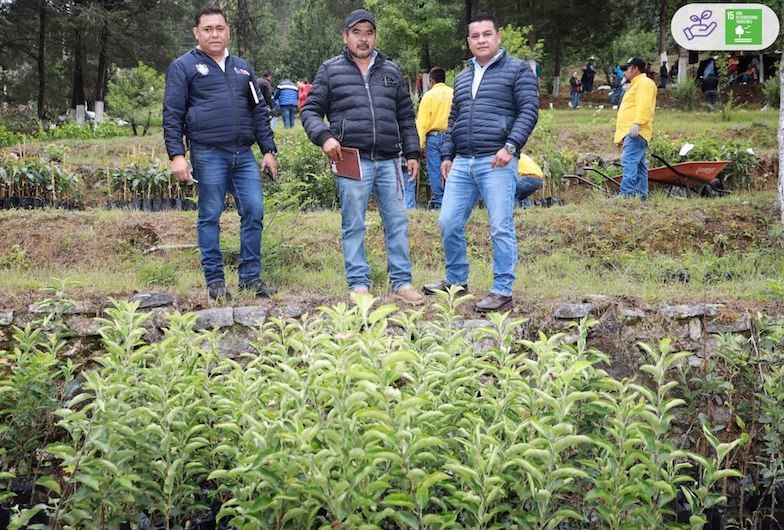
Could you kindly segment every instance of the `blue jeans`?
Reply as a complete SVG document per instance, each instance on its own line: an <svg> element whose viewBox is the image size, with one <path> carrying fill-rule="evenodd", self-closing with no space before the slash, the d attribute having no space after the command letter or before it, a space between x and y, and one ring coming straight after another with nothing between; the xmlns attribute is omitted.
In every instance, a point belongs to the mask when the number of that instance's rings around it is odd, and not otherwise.
<svg viewBox="0 0 784 530"><path fill-rule="evenodd" d="M412 209L416 208L416 191L417 181L415 180L409 183L408 179L410 175L406 170L400 169L402 173L405 187L405 200L407 209Z"/></svg>
<svg viewBox="0 0 784 530"><path fill-rule="evenodd" d="M291 128L294 126L294 122L297 109L297 106L284 105L280 107L281 111L282 118L284 123L284 128Z"/></svg>
<svg viewBox="0 0 784 530"><path fill-rule="evenodd" d="M572 110L576 110L579 104L580 93L578 92L574 92L571 94Z"/></svg>
<svg viewBox="0 0 784 530"><path fill-rule="evenodd" d="M627 135L623 141L621 162L623 173L620 189L620 195L626 197L633 197L637 196L644 200L648 197L648 171L646 162L647 146L647 141L641 136L633 138Z"/></svg>
<svg viewBox="0 0 784 530"><path fill-rule="evenodd" d="M441 148L443 144L444 137L443 133L438 132L428 133L426 140L426 161L429 181L431 192L430 206L436 209L440 208L442 203L444 190L443 183L440 173L441 159Z"/></svg>
<svg viewBox="0 0 784 530"><path fill-rule="evenodd" d="M515 201L517 206L521 206L524 208L530 208L530 195L531 195L542 187L543 183L541 179L531 176L523 175L517 179L515 194Z"/></svg>
<svg viewBox="0 0 784 530"><path fill-rule="evenodd" d="M263 196L258 164L251 150L246 147L234 152L194 143L191 147L191 161L194 177L198 182L198 207L197 234L202 266L207 284L224 280L223 261L220 245L220 217L224 209L226 192L232 192L241 219L240 238L240 257L238 273L240 283L248 283L259 279L261 270L261 244L263 213Z"/></svg>
<svg viewBox="0 0 784 530"><path fill-rule="evenodd" d="M446 184L439 222L446 262L446 283L464 285L468 283L469 269L466 244L465 227L475 201L481 195L488 213L493 251L493 269L494 277L491 292L511 297L515 278L514 269L518 260L518 252L513 215L514 198L518 160L514 158L506 167L493 169L490 165L493 155L473 158L458 156L454 159Z"/></svg>
<svg viewBox="0 0 784 530"><path fill-rule="evenodd" d="M384 231L388 275L394 292L412 281L411 265L409 257L408 221L402 172L400 171L398 159L372 161L361 158L363 180L355 180L341 177L337 177L342 217L342 243L346 278L350 290L362 286L370 288L370 268L367 262L364 242L366 230L365 218L370 195L374 196L381 218Z"/></svg>

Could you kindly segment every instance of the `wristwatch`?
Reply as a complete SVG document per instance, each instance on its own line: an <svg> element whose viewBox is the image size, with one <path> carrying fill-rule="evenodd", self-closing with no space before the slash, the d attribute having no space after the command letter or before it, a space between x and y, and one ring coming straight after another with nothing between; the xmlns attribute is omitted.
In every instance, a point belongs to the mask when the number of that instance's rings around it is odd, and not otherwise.
<svg viewBox="0 0 784 530"><path fill-rule="evenodd" d="M515 145L509 142L505 143L504 148L510 155L514 155L517 151L517 149Z"/></svg>

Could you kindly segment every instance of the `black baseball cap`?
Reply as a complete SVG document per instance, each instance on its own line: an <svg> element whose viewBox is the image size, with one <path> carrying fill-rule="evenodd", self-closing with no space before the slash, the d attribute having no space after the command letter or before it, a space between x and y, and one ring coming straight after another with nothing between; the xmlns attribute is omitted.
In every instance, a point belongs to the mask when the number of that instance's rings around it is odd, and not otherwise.
<svg viewBox="0 0 784 530"><path fill-rule="evenodd" d="M626 64L622 65L620 69L625 70L630 66L636 66L640 71L644 71L646 68L646 64L645 60L640 57L636 56L629 59Z"/></svg>
<svg viewBox="0 0 784 530"><path fill-rule="evenodd" d="M351 12L346 18L344 24L344 29L347 30L353 27L357 24L361 22L369 22L375 29L376 27L375 19L371 13L363 9L358 9Z"/></svg>

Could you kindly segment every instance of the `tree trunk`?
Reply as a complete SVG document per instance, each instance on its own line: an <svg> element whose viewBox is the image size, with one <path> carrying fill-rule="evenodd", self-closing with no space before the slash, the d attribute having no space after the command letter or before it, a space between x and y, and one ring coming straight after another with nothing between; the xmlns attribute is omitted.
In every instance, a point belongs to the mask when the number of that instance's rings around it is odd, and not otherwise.
<svg viewBox="0 0 784 530"><path fill-rule="evenodd" d="M38 104L37 115L40 120L44 120L45 116L46 71L45 56L45 42L47 15L46 10L46 0L39 0L39 24L38 47L37 63L38 79Z"/></svg>
<svg viewBox="0 0 784 530"><path fill-rule="evenodd" d="M80 123L83 121L84 105L85 100L84 93L84 80L83 69L82 46L82 38L81 29L74 29L73 80L71 104L71 108L76 121Z"/></svg>
<svg viewBox="0 0 784 530"><path fill-rule="evenodd" d="M236 39L238 55L243 57L246 53L246 45L249 39L248 30L248 11L247 0L237 0L237 18L235 26L236 28Z"/></svg>
<svg viewBox="0 0 784 530"><path fill-rule="evenodd" d="M558 30L555 36L554 55L553 89L552 96L558 98L560 95L560 75L562 56L562 51L561 34Z"/></svg>
<svg viewBox="0 0 784 530"><path fill-rule="evenodd" d="M98 59L96 83L95 95L96 103L96 121L102 121L102 115L99 117L97 113L100 101L100 107L103 108L103 103L105 99L108 67L108 41L110 29L109 26L109 20L108 15L104 17L100 38L100 46Z"/></svg>
<svg viewBox="0 0 784 530"><path fill-rule="evenodd" d="M661 64L667 64L667 56L666 41L669 30L669 20L667 16L667 0L659 0L659 23L658 44L658 48Z"/></svg>
<svg viewBox="0 0 784 530"><path fill-rule="evenodd" d="M465 22L462 29L462 32L464 36L463 40L465 49L464 59L468 59L472 56L467 44L465 37L467 32L467 27L468 21L472 18L473 14L473 0L464 0Z"/></svg>
<svg viewBox="0 0 784 530"><path fill-rule="evenodd" d="M531 28L528 34L528 45L532 50L535 48L537 40L537 33L532 23ZM534 9L534 0L528 0L528 16L531 17Z"/></svg>
<svg viewBox="0 0 784 530"><path fill-rule="evenodd" d="M779 160L779 175L778 190L777 205L779 209L782 224L784 224L784 90L780 90L780 103L779 120L777 133ZM780 60L779 70L780 68L779 77L780 87L784 86L784 60ZM782 40L782 34L784 34L784 26L780 30L780 39L783 43L782 45L784 50L784 40ZM781 16L784 17L784 2L782 2L781 9Z"/></svg>
<svg viewBox="0 0 784 530"><path fill-rule="evenodd" d="M688 60L688 51L684 49L679 47L678 66L678 73L677 82L681 83L687 80Z"/></svg>

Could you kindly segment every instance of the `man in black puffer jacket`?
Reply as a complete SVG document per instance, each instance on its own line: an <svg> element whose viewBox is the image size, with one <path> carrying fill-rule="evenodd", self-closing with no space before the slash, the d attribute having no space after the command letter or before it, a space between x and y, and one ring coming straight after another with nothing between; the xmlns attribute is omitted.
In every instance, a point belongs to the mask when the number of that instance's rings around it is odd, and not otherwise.
<svg viewBox="0 0 784 530"><path fill-rule="evenodd" d="M538 120L538 90L536 78L528 63L508 55L500 46L501 38L497 19L492 15L482 13L474 16L467 26L467 41L473 56L468 68L457 76L448 127L441 153L442 157L441 172L446 182L439 223L445 255L446 274L444 281L423 287L427 295L454 285L467 289L469 271L466 247L465 225L475 201L480 195L487 209L491 230L494 258L494 280L488 296L476 304L477 311L499 311L511 305L518 253L513 214L519 151L526 143Z"/></svg>
<svg viewBox="0 0 784 530"><path fill-rule="evenodd" d="M229 298L225 283L220 245L220 217L223 211L227 189L234 195L241 221L239 274L239 286L258 296L269 297L277 291L261 282L261 242L263 211L262 190L258 164L251 150L252 143L258 143L263 154L262 168L269 168L273 176L277 176L276 149L268 118L268 106L256 90L256 80L248 61L228 53L229 28L224 13L216 7L206 6L197 11L193 32L199 44L198 48L184 54L171 63L167 72L163 110L164 138L173 173L180 181L197 181L199 197L197 234L202 266L208 288L208 298L215 300ZM185 157L184 135L190 140L192 175Z"/></svg>
<svg viewBox="0 0 784 530"><path fill-rule="evenodd" d="M342 218L342 243L346 277L352 299L370 292L370 274L364 246L366 211L371 193L375 198L384 227L388 274L394 295L403 302L414 305L423 304L424 298L413 287L409 250L403 176L397 159L402 148L410 181L418 175L420 151L413 106L406 83L399 68L383 54L375 49L375 20L369 12L360 9L351 12L345 20L343 38L346 48L342 54L324 62L319 69L301 114L303 125L310 140L324 150L331 161L342 160L341 146L359 149L362 176L359 180L337 176ZM323 123L326 115L329 125Z"/></svg>

